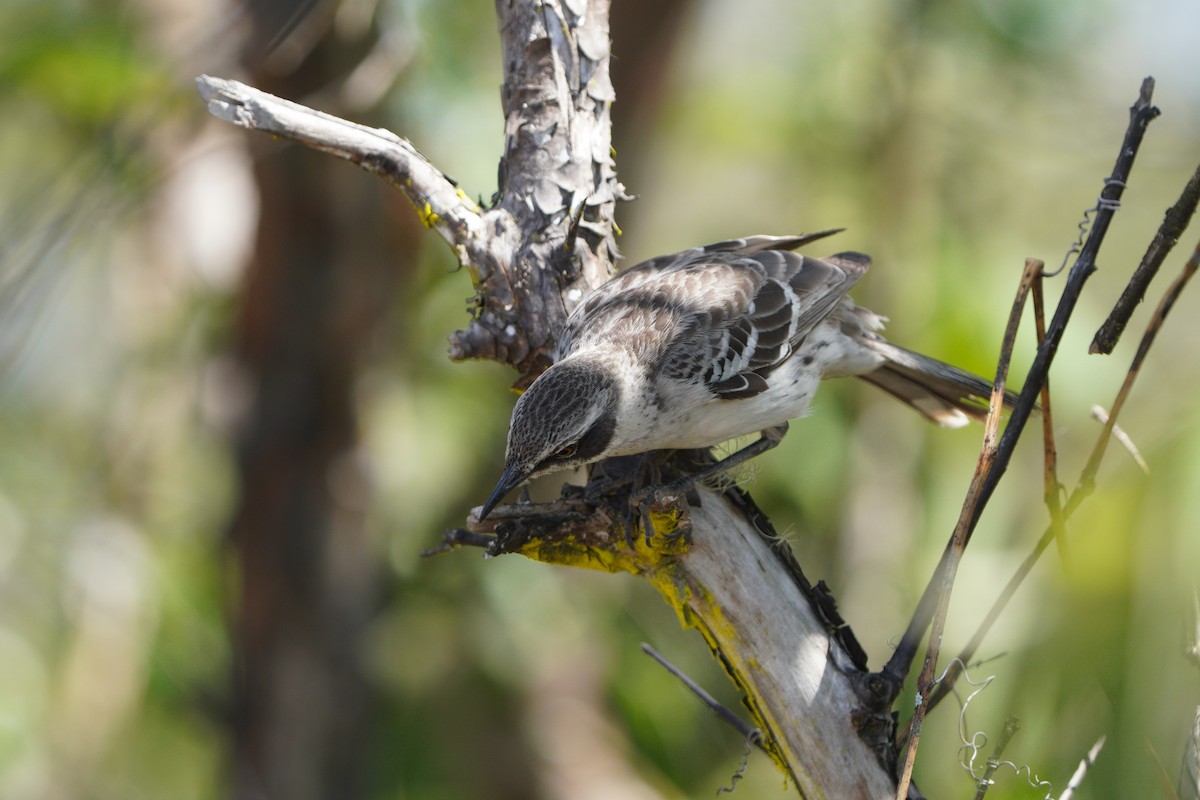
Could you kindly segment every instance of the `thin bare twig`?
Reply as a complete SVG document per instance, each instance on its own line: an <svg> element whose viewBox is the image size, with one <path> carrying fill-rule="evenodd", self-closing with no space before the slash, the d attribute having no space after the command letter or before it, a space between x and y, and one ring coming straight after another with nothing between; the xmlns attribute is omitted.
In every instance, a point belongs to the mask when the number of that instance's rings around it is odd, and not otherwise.
<svg viewBox="0 0 1200 800"><path fill-rule="evenodd" d="M1148 350L1153 343L1167 316L1185 287L1200 267L1200 245L1199 243L1181 273L1167 290L1147 325L1137 352L1113 403L1111 411L1077 483L1067 500L1063 509L1064 520L1069 518L1079 506L1094 490L1096 474L1116 424L1117 417L1137 377ZM1040 537L1033 550L1017 569L996 600L971 639L957 657L964 663L971 660L985 637L1026 577L1055 536L1053 526L1049 526ZM940 684L928 703L934 708L952 689L958 673L952 673Z"/></svg>
<svg viewBox="0 0 1200 800"><path fill-rule="evenodd" d="M487 550L492 547L497 538L495 535L477 533L460 528L444 530L442 541L432 547L421 550L419 554L422 558L428 558L455 550L464 547L474 547Z"/></svg>
<svg viewBox="0 0 1200 800"><path fill-rule="evenodd" d="M1050 514L1053 539L1058 544L1059 552L1065 567L1068 556L1065 524L1061 500L1062 487L1057 475L1057 453L1053 431L1053 419L1049 377L1047 376L1040 395L1043 423L1044 499ZM1032 281L1032 291L1037 345L1041 346L1045 338L1043 275L1039 273ZM939 700L949 688L953 686L964 669L965 660L956 657L949 664L934 695L935 700Z"/></svg>
<svg viewBox="0 0 1200 800"><path fill-rule="evenodd" d="M1106 181L1097 205L1099 209L1086 240L1070 272L1057 308L1036 355L996 451L992 465L978 490L979 500L973 506L973 513L965 534L968 543L981 513L1006 469L1024 427L1035 408L1068 322L1088 277L1096 270L1095 259L1112 217L1116 210L1146 128L1160 112L1151 103L1154 81L1149 77L1143 81L1137 100L1130 110L1130 120L1111 175ZM953 546L950 542L945 550L902 638L900 644L881 672L885 678L902 684L911 668L920 639L933 617L942 581L939 576L948 568Z"/></svg>
<svg viewBox="0 0 1200 800"><path fill-rule="evenodd" d="M1132 439L1122 427L1114 424L1112 429L1113 435L1126 449L1143 473L1149 475L1150 471L1148 464ZM1091 409L1091 416L1102 424L1106 424L1110 421L1108 412L1101 405L1093 405Z"/></svg>
<svg viewBox="0 0 1200 800"><path fill-rule="evenodd" d="M976 507L976 516L971 522L972 529L1006 470L1021 434L1036 405L1036 401L1086 281L1097 268L1095 261L1108 228L1117 209L1147 127L1161 112L1151 103L1154 86L1154 79L1149 77L1142 82L1138 98L1130 109L1130 121L1112 172L1100 194L1099 209L1085 243L1069 274L1054 315L1047 329L1045 340L1039 348L997 449L994 466L981 487L981 501Z"/></svg>
<svg viewBox="0 0 1200 800"><path fill-rule="evenodd" d="M1088 459L1078 488L1090 495L1094 488L1095 477L1120 413L1151 347L1167 316L1185 287L1200 267L1200 244L1198 244L1181 273L1166 291L1150 320L1121 387L1116 396L1109 413L1109 418Z"/></svg>
<svg viewBox="0 0 1200 800"><path fill-rule="evenodd" d="M1082 783L1090 767L1094 765L1106 741L1106 737L1102 735L1094 744L1079 764L1059 798L1059 800L1070 800L1076 790Z"/></svg>
<svg viewBox="0 0 1200 800"><path fill-rule="evenodd" d="M988 790L993 784L993 776L1003 763L1002 759L1003 753L1010 741L1020 729L1020 718L1011 715L1006 721L1003 730L996 743L992 755L988 760L986 769L983 775L978 779L975 800L983 800Z"/></svg>
<svg viewBox="0 0 1200 800"><path fill-rule="evenodd" d="M1070 272L1060 300L1013 410L1012 414L985 474L981 476L977 467L978 488L973 481L968 504L972 513L962 534L963 545L954 544L960 535L958 527L942 556L898 647L881 672L889 680L902 683L909 671L922 633L934 618L946 582L943 575L953 571L954 551L968 542L982 512L1008 465L1024 427L1034 410L1066 327L1088 277L1096 270L1095 259L1122 194L1147 126L1160 112L1151 103L1154 81L1147 77L1141 85L1138 98L1130 109L1130 120L1111 175L1106 180L1097 205L1098 210L1090 231ZM913 719L917 730L926 710L923 702L919 702ZM923 672L926 690L933 671L927 665ZM910 736L906 758L912 754L915 743ZM935 697L944 696L946 683L944 681ZM969 500L971 493L978 494L974 501ZM928 699L922 690L919 699ZM994 620L984 622L990 627Z"/></svg>
<svg viewBox="0 0 1200 800"><path fill-rule="evenodd" d="M1150 284L1168 255L1181 237L1200 203L1200 166L1198 166L1176 203L1168 209L1157 233L1149 245L1139 265L1107 318L1095 335L1089 349L1089 353L1110 354L1116 345L1137 305L1141 303Z"/></svg>
<svg viewBox="0 0 1200 800"><path fill-rule="evenodd" d="M762 731L749 725L730 709L719 702L709 693L669 661L650 644L643 642L640 646L643 652L650 656L675 677L721 720L737 731L749 742L765 751L762 745Z"/></svg>
<svg viewBox="0 0 1200 800"><path fill-rule="evenodd" d="M1069 552L1065 524L1062 511L1062 496L1063 488L1057 474L1057 452L1054 435L1050 380L1048 374L1041 389L1040 400L1042 419L1044 462L1044 500L1049 512L1059 554L1065 569L1069 563ZM1044 344L1046 334L1043 283L1040 277L1033 284L1033 304L1038 348Z"/></svg>
<svg viewBox="0 0 1200 800"><path fill-rule="evenodd" d="M918 694L913 716L909 726L902 768L896 792L897 800L906 800L922 724L927 708L927 701L933 686L941 639L958 564L966 547L970 528L982 496L980 492L993 466L1000 415L1004 406L1005 386L1017 333L1027 297L1034 282L1044 268L1044 262L1036 259L1027 259L1003 338L979 459L951 541L944 567L937 573L937 604L934 612L925 659L917 684Z"/></svg>

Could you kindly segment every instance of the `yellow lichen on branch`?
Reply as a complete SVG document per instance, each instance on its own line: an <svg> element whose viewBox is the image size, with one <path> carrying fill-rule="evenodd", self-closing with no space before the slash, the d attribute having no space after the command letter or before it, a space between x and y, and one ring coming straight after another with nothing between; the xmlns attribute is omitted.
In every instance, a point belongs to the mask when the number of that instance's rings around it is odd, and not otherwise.
<svg viewBox="0 0 1200 800"><path fill-rule="evenodd" d="M754 724L762 733L760 745L786 776L791 774L787 760L776 739L766 716L761 709L761 700L754 692L753 683L743 679L744 670L755 668L752 663L739 665L736 644L741 638L738 627L730 623L711 591L693 582L686 571L678 568L667 567L647 576L650 582L677 614L683 627L695 629L700 633L737 687L742 692L744 705L753 717Z"/></svg>

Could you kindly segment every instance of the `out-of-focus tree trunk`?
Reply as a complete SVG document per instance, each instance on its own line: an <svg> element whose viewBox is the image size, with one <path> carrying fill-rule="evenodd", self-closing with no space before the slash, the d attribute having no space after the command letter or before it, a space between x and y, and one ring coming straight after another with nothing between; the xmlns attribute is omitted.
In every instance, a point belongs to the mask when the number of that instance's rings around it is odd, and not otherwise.
<svg viewBox="0 0 1200 800"><path fill-rule="evenodd" d="M386 188L330 160L264 139L252 141L262 214L254 253L241 290L233 350L251 397L236 443L241 494L229 528L237 585L231 612L234 641L232 795L239 798L351 798L363 795L363 742L368 702L360 658L361 636L369 617L374 569L363 534L362 513L369 488L355 455L358 435L353 393L362 356L384 308L399 261L388 238ZM291 68L280 69L281 51L269 47L297 6L289 2L259 2L251 5L253 28L245 59L257 83L286 96L301 96L334 83L365 51L365 41L339 41L327 28ZM299 23L309 27L325 9L319 7Z"/></svg>
<svg viewBox="0 0 1200 800"><path fill-rule="evenodd" d="M610 66L615 95L621 100L612 107L612 141L620 161L622 177L636 194L641 155L645 149L638 142L650 134L665 97L669 72L685 21L698 4L690 0L657 0L653 2L615 3L611 15L611 34L617 50Z"/></svg>

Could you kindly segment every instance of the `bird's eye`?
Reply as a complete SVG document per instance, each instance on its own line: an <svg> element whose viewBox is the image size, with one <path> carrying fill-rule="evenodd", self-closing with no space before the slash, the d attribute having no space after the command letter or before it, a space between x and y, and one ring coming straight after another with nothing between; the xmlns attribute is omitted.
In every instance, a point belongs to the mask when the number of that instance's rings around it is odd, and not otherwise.
<svg viewBox="0 0 1200 800"><path fill-rule="evenodd" d="M554 454L554 458L559 459L568 459L573 457L577 451L577 445L571 444L562 448Z"/></svg>

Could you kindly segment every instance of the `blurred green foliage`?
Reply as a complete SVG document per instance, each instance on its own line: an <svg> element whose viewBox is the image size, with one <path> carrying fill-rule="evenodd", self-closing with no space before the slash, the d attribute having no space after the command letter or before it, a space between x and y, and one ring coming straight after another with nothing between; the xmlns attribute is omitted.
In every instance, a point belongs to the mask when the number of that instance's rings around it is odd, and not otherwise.
<svg viewBox="0 0 1200 800"><path fill-rule="evenodd" d="M231 73L235 67L200 45L238 30L204 3L150 4L10 2L0 12L0 357L0 798L212 798L223 794L229 658L224 528L234 493L227 425L242 401L223 352L254 209L243 136L204 119L189 84L197 72ZM1134 347L1137 321L1114 358L1086 357L1087 342L1194 165L1200 127L1200 83L1186 59L1186 3L1158 0L1136 11L1108 3L975 2L693 3L675 50L659 115L637 142L639 171L621 176L638 200L619 210L630 260L729 236L848 226L835 246L872 252L877 264L855 297L890 317L893 339L986 374L1026 255L1057 263L1108 172L1141 76L1155 73L1164 117L1153 125L1102 258L1052 377L1063 481L1070 487L1098 430L1088 408L1110 402ZM739 701L703 645L636 579L550 569L513 558L487 562L468 552L423 561L417 555L485 496L501 458L512 376L493 364L449 364L443 339L466 320L467 278L432 240L404 281L361 384L362 455L375 485L367 525L389 585L363 648L372 686L370 796L384 798L707 796L730 780L743 745L636 649L646 639L733 707ZM1006 753L1060 788L1098 737L1109 737L1082 797L1154 796L1160 763L1172 780L1200 691L1181 654L1200 561L1200 350L1185 328L1198 305L1193 293L1175 311L1122 420L1152 468L1145 477L1119 447L1110 452L1096 493L1072 522L1071 564L1049 552L986 645L972 674L998 677L970 706L968 730L997 735L1010 714L1024 723ZM826 578L877 667L886 659L952 527L978 448L979 431L938 431L861 385L840 381L825 388L813 414L745 476L814 579ZM384 105L398 129L475 196L490 197L501 143L499 52L491 3L390 0L384 17L412 51ZM969 552L954 600L945 652L959 647L1046 523L1036 435L1022 447ZM949 702L928 723L916 776L930 797L966 797L974 790L958 765L958 714ZM773 766L754 754L741 796L789 796ZM480 765L471 758L480 742L513 742L511 760ZM989 798L1042 797L1004 771ZM1016 369L1028 364L1033 334L1026 324Z"/></svg>

